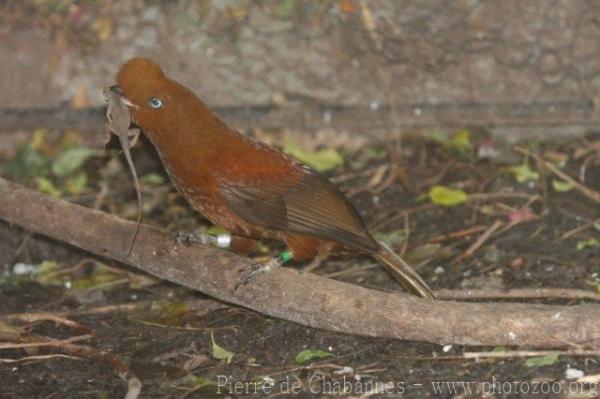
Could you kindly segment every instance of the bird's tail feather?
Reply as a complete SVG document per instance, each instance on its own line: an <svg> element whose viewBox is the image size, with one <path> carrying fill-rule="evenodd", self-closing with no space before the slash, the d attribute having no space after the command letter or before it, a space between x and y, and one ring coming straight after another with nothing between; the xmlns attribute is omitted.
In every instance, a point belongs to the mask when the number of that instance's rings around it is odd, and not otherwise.
<svg viewBox="0 0 600 399"><path fill-rule="evenodd" d="M412 268L412 267L399 256L392 251L388 246L379 241L380 249L374 256L377 261L384 266L405 289L411 293L424 298L435 299L435 296L432 291L424 281Z"/></svg>

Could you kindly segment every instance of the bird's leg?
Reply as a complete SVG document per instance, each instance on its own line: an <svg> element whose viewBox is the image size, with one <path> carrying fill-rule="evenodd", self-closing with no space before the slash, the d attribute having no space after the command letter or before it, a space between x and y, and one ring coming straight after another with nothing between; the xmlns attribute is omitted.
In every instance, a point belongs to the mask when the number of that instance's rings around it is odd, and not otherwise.
<svg viewBox="0 0 600 399"><path fill-rule="evenodd" d="M241 286L245 286L255 278L259 273L266 272L279 268L293 257L289 251L285 251L277 256L272 258L270 257L257 262L242 268L238 271L241 275L235 286L236 291Z"/></svg>
<svg viewBox="0 0 600 399"><path fill-rule="evenodd" d="M312 272L321 266L329 257L330 253L323 251L319 251L315 257L311 260L309 264L302 268L302 272L303 272L307 273Z"/></svg>
<svg viewBox="0 0 600 399"><path fill-rule="evenodd" d="M221 234L216 236L193 231L181 231L176 234L175 238L176 242L180 244L184 244L195 243L203 245L208 245L227 248L229 245L229 234Z"/></svg>
<svg viewBox="0 0 600 399"><path fill-rule="evenodd" d="M178 232L176 235L176 240L179 244L186 243L195 243L214 246L225 249L229 249L236 254L246 256L250 255L256 248L258 241L254 239L234 234L225 233L216 235L205 234L191 231L189 232Z"/></svg>
<svg viewBox="0 0 600 399"><path fill-rule="evenodd" d="M129 128L127 132L127 137L129 141L129 148L130 148L134 147L138 140L141 132L142 131L138 128Z"/></svg>

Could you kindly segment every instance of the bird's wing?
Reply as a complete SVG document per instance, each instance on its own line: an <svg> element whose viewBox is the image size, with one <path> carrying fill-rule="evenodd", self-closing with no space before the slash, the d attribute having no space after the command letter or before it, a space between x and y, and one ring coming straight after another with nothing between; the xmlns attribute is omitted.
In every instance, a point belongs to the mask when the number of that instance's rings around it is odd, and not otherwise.
<svg viewBox="0 0 600 399"><path fill-rule="evenodd" d="M245 184L228 182L220 184L220 192L231 209L246 222L272 230L316 237L340 243L350 248L371 252L376 252L380 248L368 232L363 221L341 191L326 178L316 172L306 168L299 179L281 179L276 182L263 182L259 184L260 179L253 180L254 184Z"/></svg>

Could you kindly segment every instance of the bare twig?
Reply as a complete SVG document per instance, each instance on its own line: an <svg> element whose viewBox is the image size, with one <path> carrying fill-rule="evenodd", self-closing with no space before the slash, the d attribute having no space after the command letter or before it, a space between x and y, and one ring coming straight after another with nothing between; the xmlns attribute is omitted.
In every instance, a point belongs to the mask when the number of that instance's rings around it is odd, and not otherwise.
<svg viewBox="0 0 600 399"><path fill-rule="evenodd" d="M527 149L520 147L515 147L515 150L522 154L530 156L537 162L556 175L573 186L575 190L579 192L583 195L595 202L600 203L600 192L594 190L582 184L564 172L563 172L551 163L546 161L538 155L532 152Z"/></svg>
<svg viewBox="0 0 600 399"><path fill-rule="evenodd" d="M3 316L3 318L9 319L16 319L27 323L31 323L39 321L51 321L85 333L86 334L90 334L92 333L91 329L83 325L68 319L59 315L54 314L45 312L41 312L39 313L22 313L13 315Z"/></svg>
<svg viewBox="0 0 600 399"><path fill-rule="evenodd" d="M461 238L465 237L484 231L489 227L486 226L473 226L462 230L446 234L439 235L429 239L428 243L436 243L445 241L450 239L457 238Z"/></svg>
<svg viewBox="0 0 600 399"><path fill-rule="evenodd" d="M0 179L0 218L29 230L52 237L93 253L125 263L163 279L197 290L224 301L240 305L274 317L278 317L313 327L366 336L387 337L444 344L505 346L525 346L543 348L565 347L565 341L600 347L598 326L600 322L600 306L589 304L571 306L537 305L514 303L465 303L426 300L400 293L385 293L309 274L301 274L290 268L282 267L255 275L246 285L238 285L253 261L221 250L196 244L182 245L168 235L143 224L129 258L122 252L122 245L135 223L106 213L65 202Z"/></svg>
<svg viewBox="0 0 600 399"><path fill-rule="evenodd" d="M497 220L487 228L468 249L463 253L454 259L453 263L459 262L472 256L499 228L503 226L504 222Z"/></svg>
<svg viewBox="0 0 600 399"><path fill-rule="evenodd" d="M72 343L90 339L94 336L87 334L83 335L77 336L62 340L50 340L39 342L12 343L0 343L0 350L9 349L29 348L34 347L58 347L60 348Z"/></svg>
<svg viewBox="0 0 600 399"><path fill-rule="evenodd" d="M558 240L559 241L565 240L566 239L574 235L584 231L593 226L598 225L600 224L600 218L599 218L580 226L568 231L561 236Z"/></svg>
<svg viewBox="0 0 600 399"><path fill-rule="evenodd" d="M62 358L74 360L80 360L80 357L72 356L61 354L51 354L49 355L26 356L21 358L16 359L4 358L0 358L0 363L9 363L7 364L32 361L36 361L47 360L57 358Z"/></svg>

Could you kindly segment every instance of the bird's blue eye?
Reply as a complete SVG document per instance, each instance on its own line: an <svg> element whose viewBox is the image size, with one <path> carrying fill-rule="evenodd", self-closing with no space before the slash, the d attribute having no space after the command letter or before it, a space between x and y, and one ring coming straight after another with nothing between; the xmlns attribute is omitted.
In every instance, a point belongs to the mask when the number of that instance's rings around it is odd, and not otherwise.
<svg viewBox="0 0 600 399"><path fill-rule="evenodd" d="M152 97L149 101L150 106L155 109L157 109L161 108L163 104L161 99L154 97Z"/></svg>

